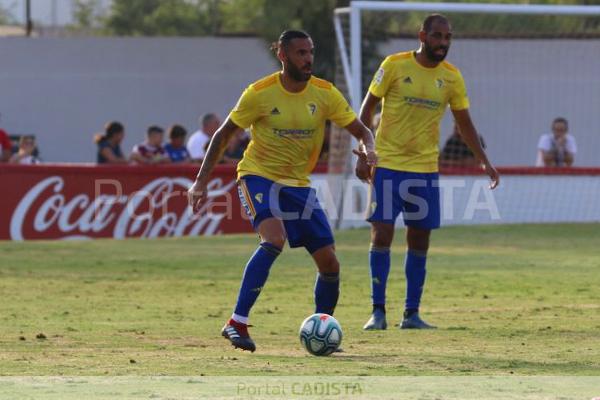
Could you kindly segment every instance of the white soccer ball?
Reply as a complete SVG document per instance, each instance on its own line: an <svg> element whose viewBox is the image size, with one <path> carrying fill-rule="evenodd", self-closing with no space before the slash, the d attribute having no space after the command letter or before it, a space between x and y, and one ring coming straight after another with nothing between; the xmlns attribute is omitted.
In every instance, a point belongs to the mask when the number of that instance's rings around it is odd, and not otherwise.
<svg viewBox="0 0 600 400"><path fill-rule="evenodd" d="M301 342L303 346L310 354L318 356L326 356L331 354L340 346L342 339L342 330L338 321L333 317L327 314L322 314L318 313L312 315L305 319L301 325L299 333Z"/></svg>

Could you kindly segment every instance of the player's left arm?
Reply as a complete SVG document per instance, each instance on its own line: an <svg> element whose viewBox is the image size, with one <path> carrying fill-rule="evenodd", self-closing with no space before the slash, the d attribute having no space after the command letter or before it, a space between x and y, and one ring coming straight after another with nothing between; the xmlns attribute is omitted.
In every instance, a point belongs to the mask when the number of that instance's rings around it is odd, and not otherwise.
<svg viewBox="0 0 600 400"><path fill-rule="evenodd" d="M464 109L458 110L452 110L456 122L459 128L459 132L464 142L474 154L476 158L480 160L491 180L490 188L493 189L497 187L499 183L500 177L498 172L489 160L482 146L477 132L472 121L468 108Z"/></svg>

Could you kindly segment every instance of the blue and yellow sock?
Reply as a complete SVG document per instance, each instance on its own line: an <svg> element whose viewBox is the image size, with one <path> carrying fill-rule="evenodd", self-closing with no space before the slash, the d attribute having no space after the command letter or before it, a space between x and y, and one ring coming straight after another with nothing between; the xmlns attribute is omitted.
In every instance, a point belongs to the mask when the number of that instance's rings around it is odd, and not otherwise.
<svg viewBox="0 0 600 400"><path fill-rule="evenodd" d="M270 269L276 258L281 253L281 249L267 242L262 242L259 246L246 265L233 317L237 322L246 324L250 310L258 297L268 277Z"/></svg>
<svg viewBox="0 0 600 400"><path fill-rule="evenodd" d="M339 272L334 273L318 273L317 276L314 292L316 308L315 313L323 313L333 315L339 296Z"/></svg>
<svg viewBox="0 0 600 400"><path fill-rule="evenodd" d="M369 254L369 260L371 276L371 283L372 303L374 307L382 309L385 313L386 291L386 286L390 269L390 249L386 247L379 247L371 246Z"/></svg>
<svg viewBox="0 0 600 400"><path fill-rule="evenodd" d="M405 271L407 284L405 308L407 311L414 312L418 311L423 290L426 274L426 252L419 251L408 249L405 261Z"/></svg>

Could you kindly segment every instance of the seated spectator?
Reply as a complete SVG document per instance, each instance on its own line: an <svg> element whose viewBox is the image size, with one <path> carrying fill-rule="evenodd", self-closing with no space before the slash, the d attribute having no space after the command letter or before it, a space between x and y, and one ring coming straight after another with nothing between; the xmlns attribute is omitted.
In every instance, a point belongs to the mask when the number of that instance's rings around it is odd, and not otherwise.
<svg viewBox="0 0 600 400"><path fill-rule="evenodd" d="M10 163L19 164L37 164L41 161L35 156L36 150L35 136L29 135L22 135L19 140L19 147L17 153L12 155L9 161Z"/></svg>
<svg viewBox="0 0 600 400"><path fill-rule="evenodd" d="M453 132L444 145L439 158L440 167L479 167L480 162L462 139L460 133L458 126L454 123ZM482 146L485 150L485 143L482 136L478 135Z"/></svg>
<svg viewBox="0 0 600 400"><path fill-rule="evenodd" d="M250 141L250 137L248 131L239 131L230 141L224 153L223 161L227 163L236 163L241 160L246 149Z"/></svg>
<svg viewBox="0 0 600 400"><path fill-rule="evenodd" d="M12 145L10 140L6 132L5 131L0 129L0 162L8 162L11 157L12 149Z"/></svg>
<svg viewBox="0 0 600 400"><path fill-rule="evenodd" d="M168 129L169 142L164 147L169 156L170 160L174 163L178 163L189 162L191 159L188 151L185 145L185 139L187 132L185 128L179 125L173 125Z"/></svg>
<svg viewBox="0 0 600 400"><path fill-rule="evenodd" d="M139 164L155 164L170 163L170 159L166 151L162 145L164 134L164 130L157 126L150 126L147 131L147 136L146 141L135 146L132 150L130 157L131 160Z"/></svg>
<svg viewBox="0 0 600 400"><path fill-rule="evenodd" d="M213 113L208 113L200 117L199 122L201 126L199 130L192 134L187 143L187 148L193 162L197 162L201 163L204 158L209 143L212 137L221 124L219 117Z"/></svg>
<svg viewBox="0 0 600 400"><path fill-rule="evenodd" d="M572 135L568 134L568 122L565 118L559 117L554 119L551 127L552 133L543 134L540 138L538 144L538 154L536 166L549 167L557 167L572 166L577 149L575 139Z"/></svg>
<svg viewBox="0 0 600 400"><path fill-rule="evenodd" d="M98 148L97 157L97 164L123 164L128 162L122 153L120 145L125 135L124 126L118 122L114 121L106 124L104 134L100 134L96 135L95 140Z"/></svg>

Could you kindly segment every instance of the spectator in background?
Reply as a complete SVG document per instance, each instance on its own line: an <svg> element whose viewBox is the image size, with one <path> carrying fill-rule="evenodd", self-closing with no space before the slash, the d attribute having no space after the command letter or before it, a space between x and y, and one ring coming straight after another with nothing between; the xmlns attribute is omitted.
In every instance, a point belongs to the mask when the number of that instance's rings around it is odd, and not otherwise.
<svg viewBox="0 0 600 400"><path fill-rule="evenodd" d="M97 157L97 164L123 164L128 162L122 153L120 145L125 135L125 131L124 127L120 122L113 121L106 124L104 134L99 134L94 137L98 148Z"/></svg>
<svg viewBox="0 0 600 400"><path fill-rule="evenodd" d="M9 161L10 163L19 164L37 164L41 161L34 155L36 148L35 137L31 135L22 135L19 140L19 147L18 152L12 155Z"/></svg>
<svg viewBox="0 0 600 400"><path fill-rule="evenodd" d="M250 138L248 131L240 131L232 138L227 147L224 153L223 161L227 163L236 163L242 159L244 152L249 144Z"/></svg>
<svg viewBox="0 0 600 400"><path fill-rule="evenodd" d="M170 159L166 151L162 145L164 134L164 130L157 126L150 126L147 131L147 137L145 142L135 145L130 156L131 160L139 164L157 164L170 163Z"/></svg>
<svg viewBox="0 0 600 400"><path fill-rule="evenodd" d="M214 113L207 113L199 118L199 124L201 128L193 134L192 134L187 143L187 148L193 162L201 162L204 158L209 143L214 133L219 127L221 122L218 116Z"/></svg>
<svg viewBox="0 0 600 400"><path fill-rule="evenodd" d="M543 134L540 138L538 144L538 154L536 166L549 167L557 167L572 166L577 149L575 139L572 135L568 134L568 122L565 118L559 117L553 120L551 128L552 133Z"/></svg>
<svg viewBox="0 0 600 400"><path fill-rule="evenodd" d="M472 152L461 138L459 128L455 122L453 129L453 133L447 140L440 154L439 161L440 167L476 167L480 166L480 163ZM486 148L482 135L479 135L480 142L483 149Z"/></svg>
<svg viewBox="0 0 600 400"><path fill-rule="evenodd" d="M12 145L10 140L6 132L5 131L0 129L0 162L6 162L10 159L12 151Z"/></svg>
<svg viewBox="0 0 600 400"><path fill-rule="evenodd" d="M176 163L180 163L189 162L191 159L188 151L185 145L185 139L187 132L185 128L180 125L173 125L168 129L169 142L164 147L170 158L171 162Z"/></svg>

